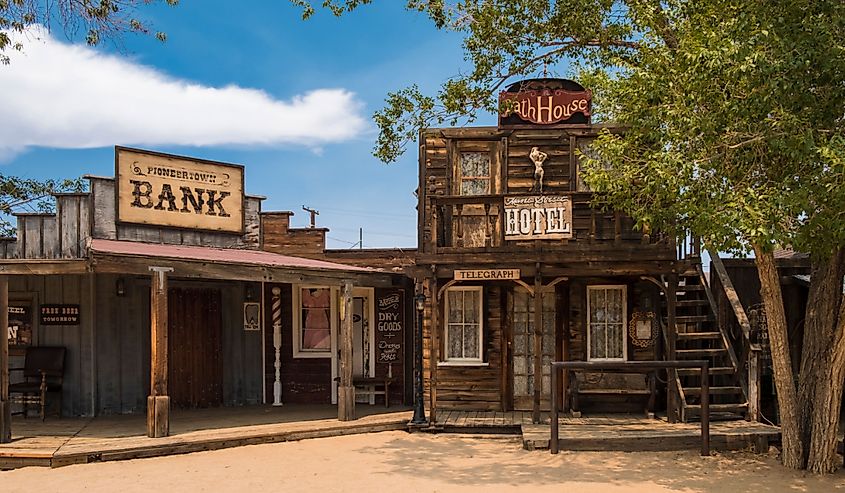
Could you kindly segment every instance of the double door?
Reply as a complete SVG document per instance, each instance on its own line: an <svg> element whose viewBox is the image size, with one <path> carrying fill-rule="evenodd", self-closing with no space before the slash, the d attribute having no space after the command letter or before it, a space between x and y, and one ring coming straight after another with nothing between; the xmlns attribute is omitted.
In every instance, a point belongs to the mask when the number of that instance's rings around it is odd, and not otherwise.
<svg viewBox="0 0 845 493"><path fill-rule="evenodd" d="M556 297L554 291L542 292L542 336L541 349L542 371L540 375L535 374L535 338L534 334L535 320L535 304L534 299L525 288L518 287L513 289L508 297L508 310L510 315L512 336L510 351L513 363L511 377L514 410L533 410L534 391L537 382L541 382L541 408L545 409L549 408L551 383L550 372L550 364L555 358L556 330Z"/></svg>

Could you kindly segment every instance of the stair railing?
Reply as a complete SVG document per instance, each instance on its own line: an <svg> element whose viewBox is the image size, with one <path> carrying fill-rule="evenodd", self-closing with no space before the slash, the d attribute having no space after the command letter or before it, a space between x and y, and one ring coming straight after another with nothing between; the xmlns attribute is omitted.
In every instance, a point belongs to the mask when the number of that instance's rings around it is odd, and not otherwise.
<svg viewBox="0 0 845 493"><path fill-rule="evenodd" d="M754 421L760 421L760 361L762 350L761 346L751 340L751 325L734 286L718 253L708 249L711 259L712 268L711 273L712 278L705 288L709 302L717 318L717 324L722 335L723 341L728 350L742 389L748 402L748 419ZM714 282L721 286L719 293L728 302L729 308L720 308L710 287ZM739 355L735 352L734 347L739 348Z"/></svg>

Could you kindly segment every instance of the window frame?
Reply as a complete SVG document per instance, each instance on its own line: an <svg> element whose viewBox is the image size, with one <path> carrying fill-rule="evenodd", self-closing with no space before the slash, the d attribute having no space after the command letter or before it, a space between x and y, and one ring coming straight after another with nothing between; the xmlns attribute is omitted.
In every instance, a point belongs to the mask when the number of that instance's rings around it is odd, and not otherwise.
<svg viewBox="0 0 845 493"><path fill-rule="evenodd" d="M323 358L328 359L332 358L335 351L338 316L338 301L337 301L339 290L336 286L302 284L295 284L293 287L292 305L293 317L292 329L293 349L293 358ZM330 347L324 350L306 349L302 349L302 314L301 291L304 289L328 289L330 293L329 326L330 324Z"/></svg>
<svg viewBox="0 0 845 493"><path fill-rule="evenodd" d="M485 140L457 140L452 142L451 152L453 153L452 160L452 188L451 193L456 196L472 197L476 196L495 195L500 193L501 169L499 143L498 141ZM487 153L489 156L489 164L488 175L484 176L464 176L461 158L464 153ZM470 195L466 195L462 193L462 185L465 180L471 180L474 179L487 179L488 187L486 194Z"/></svg>
<svg viewBox="0 0 845 493"><path fill-rule="evenodd" d="M484 311L484 293L483 286L453 286L446 289L445 293L444 308L444 347L443 356L441 364L450 365L484 365L484 320L485 316ZM449 357L448 351L450 339L450 325L452 325L449 319L449 293L454 291L471 292L478 292L478 298L477 306L478 312L478 325L477 329L478 341L478 356L471 358L464 357L460 358ZM464 326L471 325L463 322L459 323Z"/></svg>
<svg viewBox="0 0 845 493"><path fill-rule="evenodd" d="M628 344L627 329L628 315L627 304L628 300L627 295L627 285L617 284L614 285L608 284L602 285L591 285L587 286L586 299L586 320L587 342L587 361L605 361L609 362L620 361L628 361ZM590 291L609 290L611 289L617 289L621 290L622 298L621 302L622 308L621 339L622 337L622 358L601 358L593 357L591 353L592 326L591 317L592 312L590 304Z"/></svg>

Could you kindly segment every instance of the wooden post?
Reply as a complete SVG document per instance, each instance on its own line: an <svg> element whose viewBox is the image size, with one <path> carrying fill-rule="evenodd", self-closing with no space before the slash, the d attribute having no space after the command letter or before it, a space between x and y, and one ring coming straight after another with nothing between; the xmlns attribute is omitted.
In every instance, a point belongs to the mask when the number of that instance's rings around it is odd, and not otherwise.
<svg viewBox="0 0 845 493"><path fill-rule="evenodd" d="M536 424L540 424L540 407L543 377L542 364L543 317L542 292L542 281L540 273L540 265L538 262L536 266L534 290L534 325L533 342L534 360L533 364L534 368L534 382L532 423Z"/></svg>
<svg viewBox="0 0 845 493"><path fill-rule="evenodd" d="M753 346L749 352L748 369L748 401L749 405L748 410L748 418L752 421L759 421L760 415L760 370L759 361L761 349Z"/></svg>
<svg viewBox="0 0 845 493"><path fill-rule="evenodd" d="M274 357L274 367L273 402L273 406L282 406L282 386L280 377L281 365L281 359L280 354L282 338L281 331L281 289L277 286L272 288L272 313L273 335Z"/></svg>
<svg viewBox="0 0 845 493"><path fill-rule="evenodd" d="M147 436L151 438L167 437L169 433L169 419L168 372L168 291L167 272L173 272L173 268L163 267L148 267L152 272L151 299L151 391L147 401Z"/></svg>
<svg viewBox="0 0 845 493"><path fill-rule="evenodd" d="M666 297L667 295L667 359L671 361L676 361L676 340L677 336L676 315L678 280L678 276L673 274L668 279ZM677 369L668 369L667 396L667 415L669 423L675 423L680 418L677 414L679 396L677 392Z"/></svg>
<svg viewBox="0 0 845 493"><path fill-rule="evenodd" d="M439 328L440 300L438 294L439 291L437 278L433 277L429 283L429 288L430 294L428 298L431 305L430 320L429 347L429 378L430 398L429 421L431 426L436 425L437 403L437 366L439 359Z"/></svg>
<svg viewBox="0 0 845 493"><path fill-rule="evenodd" d="M570 284L566 281L563 291L563 300L561 310L563 320L562 323L562 356L560 360L564 362L569 361L570 357ZM563 392L563 388L568 388L569 384L569 371L561 368L562 374L562 388L560 388L562 402L561 409L565 412L569 410L569 400L566 392Z"/></svg>
<svg viewBox="0 0 845 493"><path fill-rule="evenodd" d="M7 329L8 325L8 278L5 276L0 276L0 328L2 328L2 334L0 334L0 443L11 443L11 405L9 397L9 354Z"/></svg>
<svg viewBox="0 0 845 493"><path fill-rule="evenodd" d="M342 289L341 323L339 340L340 344L340 384L338 390L338 420L343 421L355 420L355 391L352 378L353 368L352 353L353 345L352 282L345 282Z"/></svg>

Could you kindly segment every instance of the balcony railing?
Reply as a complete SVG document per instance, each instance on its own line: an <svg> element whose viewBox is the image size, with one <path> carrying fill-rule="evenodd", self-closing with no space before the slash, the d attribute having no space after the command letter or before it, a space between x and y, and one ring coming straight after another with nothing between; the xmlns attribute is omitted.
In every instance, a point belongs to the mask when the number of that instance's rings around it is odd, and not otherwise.
<svg viewBox="0 0 845 493"><path fill-rule="evenodd" d="M505 240L505 220L504 195L478 195L474 196L431 196L427 210L428 227L423 248L428 253L442 253L460 251L494 251L527 242L523 240ZM617 245L660 245L671 251L676 245L679 251L684 248L686 256L696 247L669 238L661 234L635 228L635 223L633 219L619 212L606 212L591 206L592 194L583 192L564 194L570 197L572 211L571 238L551 241L541 240L528 240L528 242L540 242L544 248L565 247L569 242Z"/></svg>

